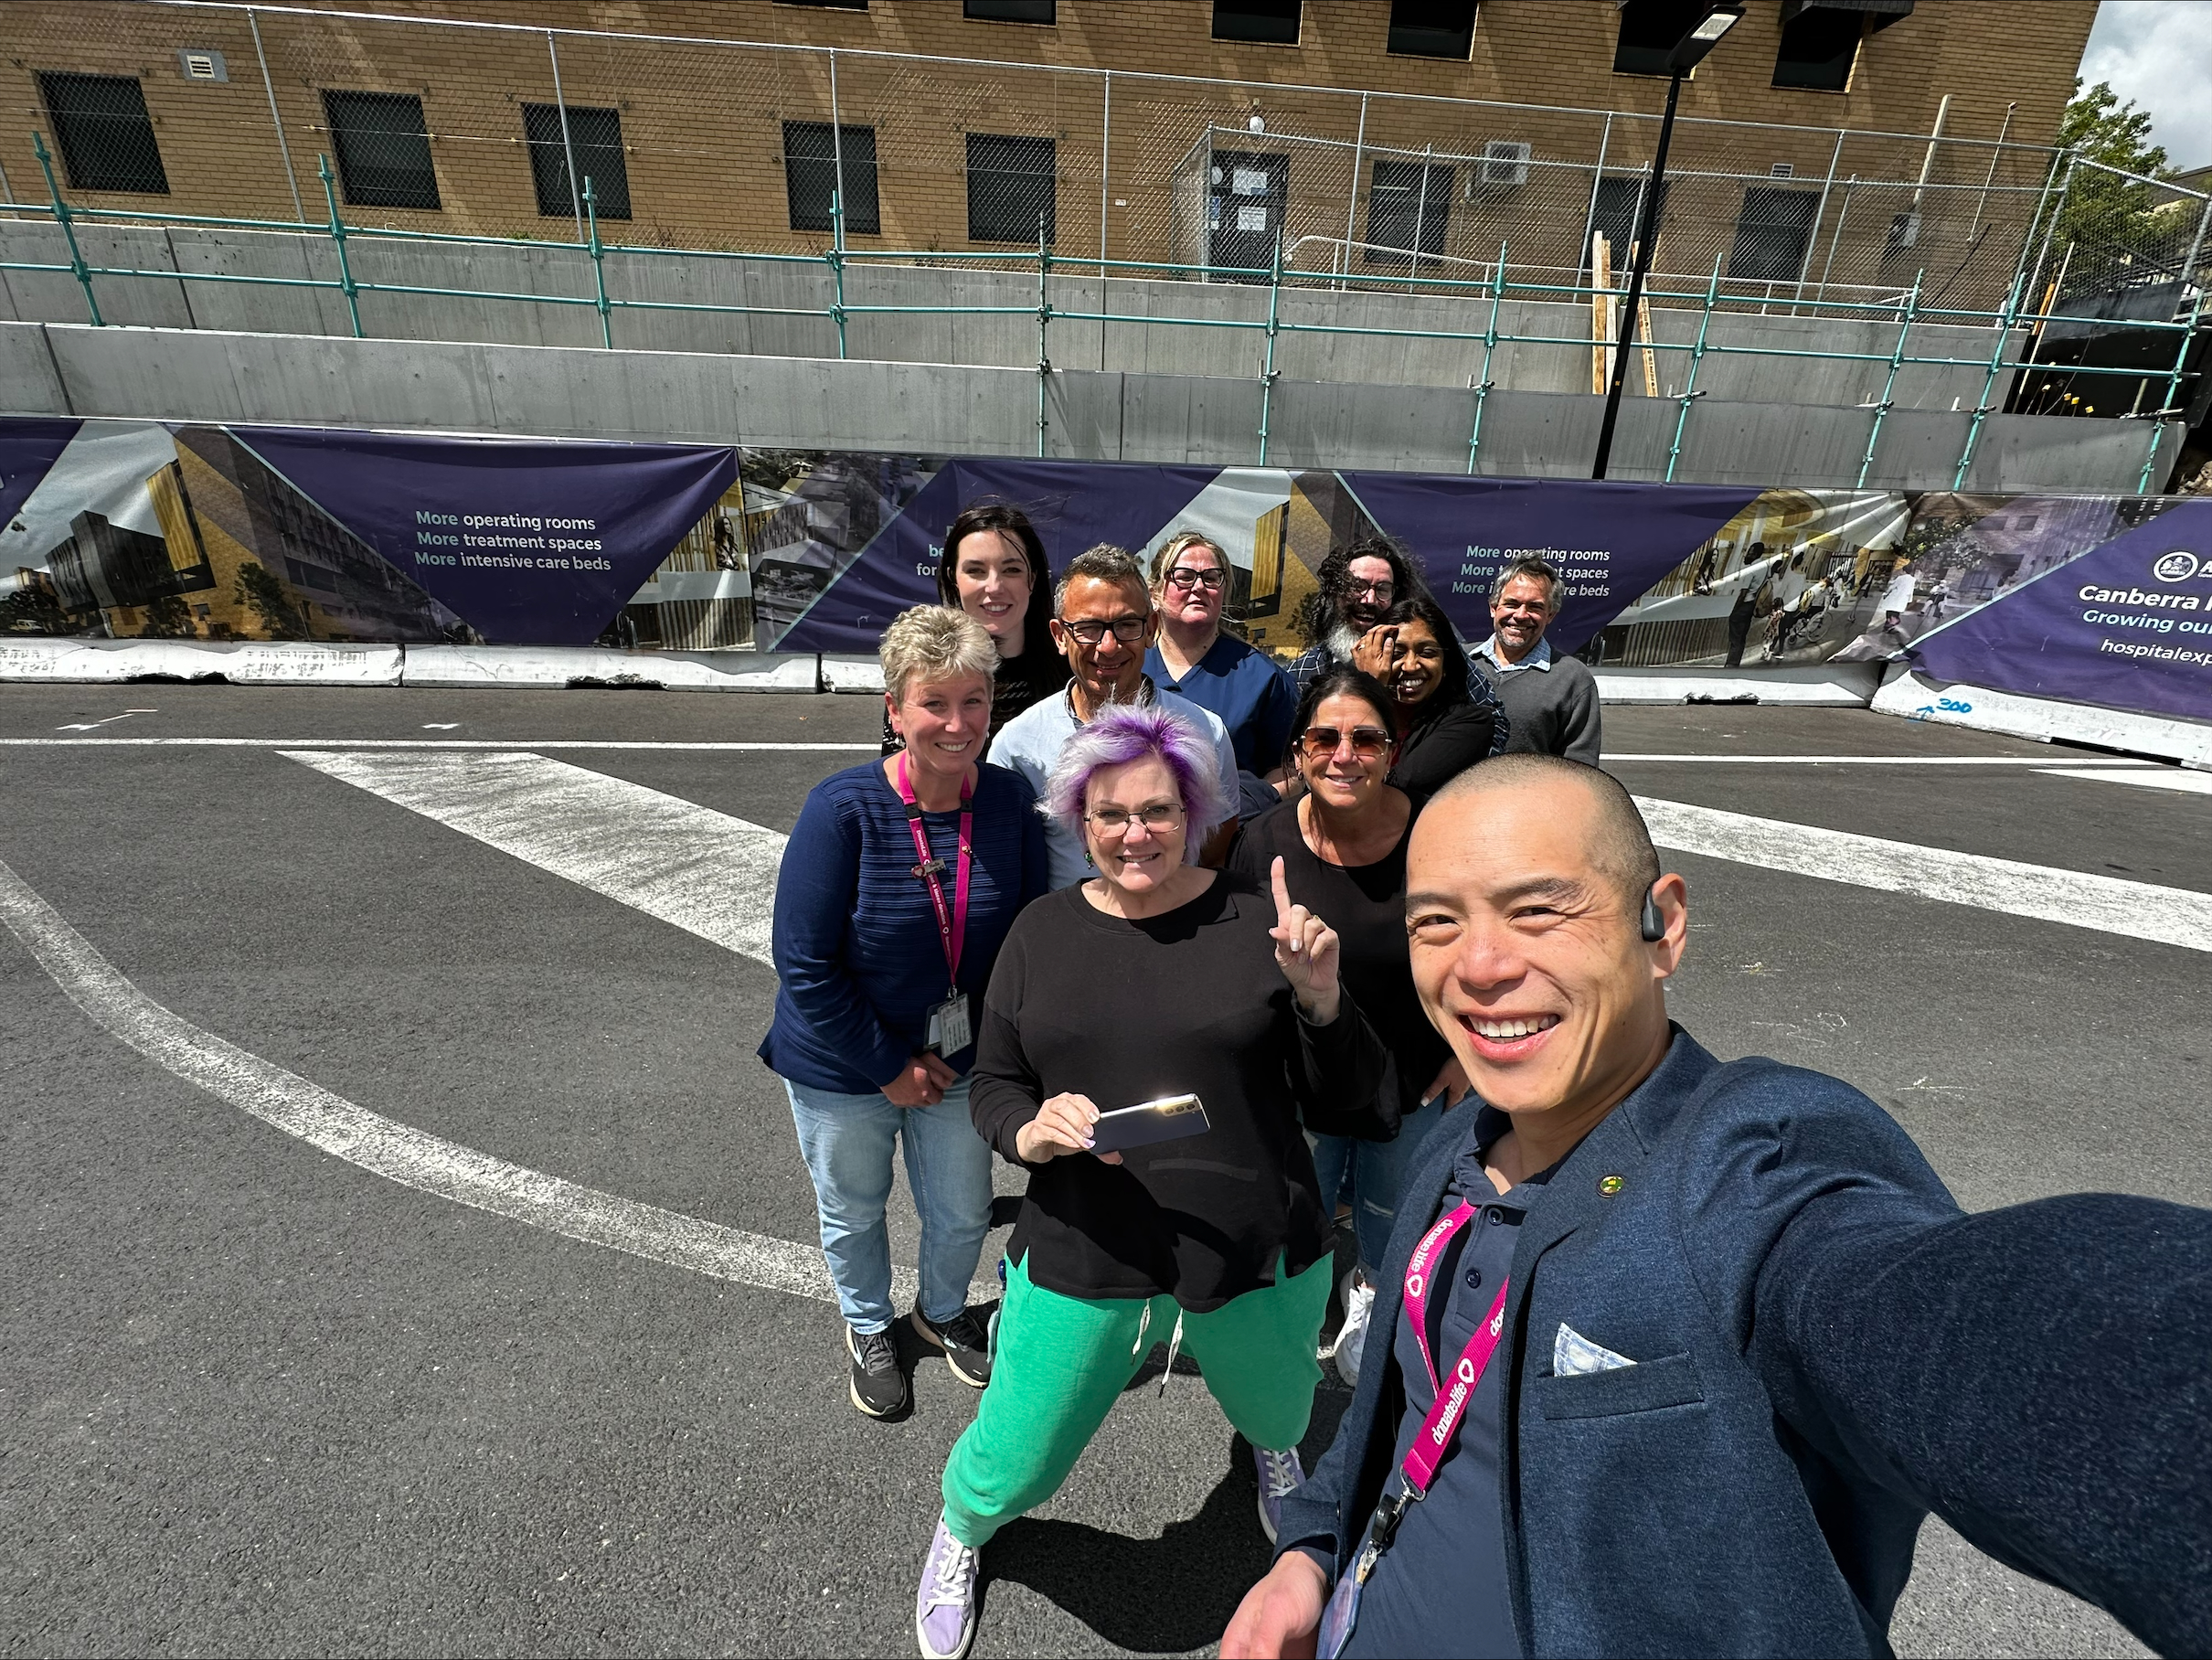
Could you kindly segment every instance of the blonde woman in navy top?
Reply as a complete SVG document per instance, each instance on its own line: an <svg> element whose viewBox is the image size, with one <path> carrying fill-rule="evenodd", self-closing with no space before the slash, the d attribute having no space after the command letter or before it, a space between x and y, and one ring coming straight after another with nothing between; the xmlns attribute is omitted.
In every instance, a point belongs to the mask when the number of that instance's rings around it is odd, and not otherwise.
<svg viewBox="0 0 2212 1660"><path fill-rule="evenodd" d="M980 1389L991 1373L987 1335L966 1303L992 1206L990 1151L972 1125L967 1088L983 994L1016 913L1048 889L1045 837L1030 785L1015 771L983 764L999 652L982 623L956 610L924 605L896 618L881 643L888 718L905 743L901 751L835 774L811 791L789 841L779 876L771 939L780 983L772 1025L758 1053L783 1080L817 1198L822 1244L845 1323L853 1404L873 1418L898 1412L909 1399L892 1335L891 1267L885 1216L899 1143L920 1223L920 1297L909 1318L917 1335L944 1354L956 1378Z"/></svg>

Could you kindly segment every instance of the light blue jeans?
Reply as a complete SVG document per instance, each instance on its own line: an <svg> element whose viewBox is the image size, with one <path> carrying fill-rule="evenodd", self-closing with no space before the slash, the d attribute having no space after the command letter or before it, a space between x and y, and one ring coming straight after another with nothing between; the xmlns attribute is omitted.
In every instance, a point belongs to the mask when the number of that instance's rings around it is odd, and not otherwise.
<svg viewBox="0 0 2212 1660"><path fill-rule="evenodd" d="M1371 1275L1386 1256L1401 1186L1422 1142L1444 1113L1444 1105L1440 1100L1404 1117L1398 1138L1387 1143L1339 1135L1309 1135L1324 1212L1332 1216L1349 1175L1359 1266Z"/></svg>
<svg viewBox="0 0 2212 1660"><path fill-rule="evenodd" d="M887 1330L898 1315L892 1301L892 1276L886 1208L893 1186L894 1143L902 1143L909 1181L920 1222L919 1303L925 1316L936 1324L952 1320L964 1307L988 1227L993 1196L990 1149L973 1127L969 1112L969 1080L963 1077L935 1107L901 1109L878 1093L845 1094L785 1082L800 1145L816 1192L821 1245L847 1324L863 1335Z"/></svg>

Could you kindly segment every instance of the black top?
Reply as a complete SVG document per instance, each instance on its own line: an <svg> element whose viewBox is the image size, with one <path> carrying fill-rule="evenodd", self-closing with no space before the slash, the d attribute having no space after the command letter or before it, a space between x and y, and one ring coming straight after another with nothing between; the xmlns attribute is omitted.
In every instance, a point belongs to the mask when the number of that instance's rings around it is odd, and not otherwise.
<svg viewBox="0 0 2212 1660"><path fill-rule="evenodd" d="M1301 1123L1320 1133L1394 1133L1397 1103L1381 1094L1388 1065L1381 1044L1348 994L1331 1026L1305 1022L1273 960L1273 902L1223 873L1195 900L1155 917L1132 921L1096 910L1079 885L1049 893L1021 912L1002 949L982 1011L971 1096L972 1118L985 1140L1014 1163L1017 1133L1053 1094L1081 1092L1104 1112L1186 1091L1200 1096L1212 1126L1207 1134L1130 1150L1119 1167L1081 1154L1035 1165L1008 1251L1037 1285L1073 1297L1132 1299L1171 1293L1184 1308L1206 1313L1274 1280L1280 1257L1293 1274L1328 1255L1333 1213L1323 1202Z"/></svg>
<svg viewBox="0 0 2212 1660"><path fill-rule="evenodd" d="M1440 709L1417 722L1403 739L1398 759L1387 781L1412 797L1417 813L1429 798L1461 772L1498 751L1504 734L1494 701L1484 703L1454 698Z"/></svg>
<svg viewBox="0 0 2212 1660"><path fill-rule="evenodd" d="M987 738L994 739L1002 728L1016 716L1065 686L1070 676L1067 660L1048 645L1000 662L993 678L993 697ZM887 757L905 747L891 729L888 708L882 719L881 753Z"/></svg>
<svg viewBox="0 0 2212 1660"><path fill-rule="evenodd" d="M1324 920L1340 936L1340 978L1391 1054L1396 1085L1390 1096L1410 1115L1452 1051L1422 1011L1411 978L1404 905L1407 883L1407 846L1412 821L1391 851L1374 864L1346 867L1326 862L1310 849L1299 828L1298 803L1291 801L1242 826L1228 857L1227 867L1268 892L1272 858L1282 857L1289 896Z"/></svg>

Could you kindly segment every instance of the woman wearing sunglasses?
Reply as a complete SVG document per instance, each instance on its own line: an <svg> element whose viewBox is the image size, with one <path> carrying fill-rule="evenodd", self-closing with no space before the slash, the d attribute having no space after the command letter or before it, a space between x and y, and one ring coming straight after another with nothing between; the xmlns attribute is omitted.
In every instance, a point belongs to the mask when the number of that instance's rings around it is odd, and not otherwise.
<svg viewBox="0 0 2212 1660"><path fill-rule="evenodd" d="M1339 1374L1355 1385L1376 1272L1388 1243L1403 1175L1430 1127L1467 1091L1467 1081L1445 1040L1430 1026L1414 992L1405 923L1408 841L1415 814L1409 794L1388 781L1397 758L1395 699L1370 675L1339 667L1311 682L1301 698L1291 761L1304 787L1301 794L1242 828L1228 857L1228 869L1261 884L1280 859L1290 900L1330 920L1339 937L1340 978L1392 1056L1394 1077L1386 1086L1400 1112L1397 1138L1382 1141L1342 1134L1310 1134L1324 1203L1333 1206L1349 1178L1359 1264L1344 1290L1345 1319L1334 1349Z"/></svg>
<svg viewBox="0 0 2212 1660"><path fill-rule="evenodd" d="M1484 683L1480 698L1471 686L1468 657L1450 622L1433 601L1422 594L1398 601L1381 623L1363 636L1354 653L1355 666L1384 683L1393 701L1392 730L1397 754L1388 781L1409 797L1415 812L1458 773L1502 750L1506 734L1501 708Z"/></svg>
<svg viewBox="0 0 2212 1660"><path fill-rule="evenodd" d="M1292 733L1297 694L1288 676L1261 652L1223 630L1222 622L1233 579L1230 563L1221 548L1201 532L1182 528L1170 537L1154 559L1150 572L1151 591L1160 620L1160 633L1145 657L1144 671L1160 689L1176 693L1216 714L1227 728L1236 752L1244 814L1266 811L1278 800L1272 782L1282 775L1281 758Z"/></svg>

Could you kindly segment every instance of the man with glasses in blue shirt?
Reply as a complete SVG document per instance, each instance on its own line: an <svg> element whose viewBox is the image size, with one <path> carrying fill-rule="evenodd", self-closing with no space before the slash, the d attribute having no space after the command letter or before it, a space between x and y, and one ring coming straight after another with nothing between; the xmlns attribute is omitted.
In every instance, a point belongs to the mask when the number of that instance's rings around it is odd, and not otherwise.
<svg viewBox="0 0 2212 1660"><path fill-rule="evenodd" d="M1216 750L1222 799L1233 803L1239 796L1236 750L1219 717L1174 692L1160 691L1144 671L1146 654L1157 636L1158 617L1140 564L1127 550L1102 543L1070 560L1058 586L1050 634L1069 665L1072 677L1063 695L1037 703L1003 727L986 756L989 762L1021 772L1041 797L1065 742L1107 704L1155 704L1183 717L1210 740ZM1094 876L1079 836L1056 822L1047 826L1049 885L1057 890ZM1233 817L1208 834L1202 854L1203 863L1218 867L1234 835L1239 821Z"/></svg>

